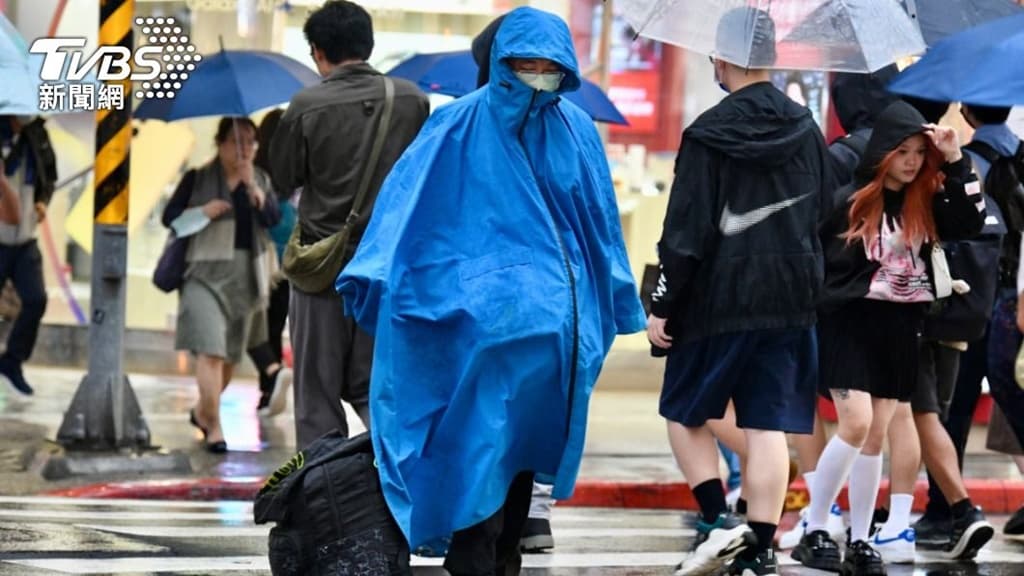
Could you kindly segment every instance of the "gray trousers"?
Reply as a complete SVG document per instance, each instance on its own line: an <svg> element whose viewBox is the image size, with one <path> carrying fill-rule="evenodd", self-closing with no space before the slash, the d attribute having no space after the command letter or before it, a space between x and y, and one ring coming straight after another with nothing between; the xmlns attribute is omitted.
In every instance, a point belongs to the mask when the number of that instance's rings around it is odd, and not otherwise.
<svg viewBox="0 0 1024 576"><path fill-rule="evenodd" d="M309 294L293 287L289 319L294 358L294 405L297 449L303 449L321 436L336 429L348 435L349 430L342 400L351 404L368 429L370 425L368 401L370 376L373 352L373 338L360 329L352 318L345 316L342 302L339 296L330 291L320 294Z"/></svg>

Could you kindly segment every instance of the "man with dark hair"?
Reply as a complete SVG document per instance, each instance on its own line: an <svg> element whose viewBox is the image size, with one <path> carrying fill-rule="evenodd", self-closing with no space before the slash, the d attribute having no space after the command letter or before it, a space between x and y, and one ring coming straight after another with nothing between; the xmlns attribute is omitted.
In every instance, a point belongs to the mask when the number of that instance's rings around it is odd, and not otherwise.
<svg viewBox="0 0 1024 576"><path fill-rule="evenodd" d="M333 237L354 217L341 262L324 264L338 269L329 272L336 275L355 251L371 215L376 194L389 171L419 131L429 112L429 101L414 84L393 78L393 105L375 166L369 164L387 100L384 77L366 62L374 47L371 16L359 5L343 0L331 0L310 15L304 30L323 82L297 93L283 117L272 142L271 166L275 188L283 193L302 187L298 208L297 243L306 246ZM295 386L294 391L297 443L300 449L334 428L349 431L341 399L351 403L365 424L369 426L368 393L374 340L346 316L330 285L314 294L300 289L294 281L289 315L294 353ZM362 206L356 206L361 179L368 170L371 176Z"/></svg>
<svg viewBox="0 0 1024 576"><path fill-rule="evenodd" d="M1014 360L1020 346L1018 278L1024 211L1020 196L1020 178L1024 173L1024 149L1020 140L1006 125L1011 109L963 103L960 110L963 117L975 131L972 141L963 148L971 160L985 193L997 206L1007 229L999 258L996 299L986 336L971 342L961 356L960 367L948 415L944 423L962 467L963 456L973 416L981 391L981 382L987 376L993 397L1008 419L1017 421L1014 427L1018 439L1024 440L1024 393L1014 381ZM924 546L956 551L958 542L970 539L977 530L978 511L944 495L942 477L930 475L929 498L925 513L914 525L918 541ZM1008 173L1005 165L997 167L1003 177L993 173L993 162L1001 162L1018 157L1017 182L1005 182ZM1024 534L1024 512L1019 511L1004 527L1005 534ZM951 448L947 448L948 468L952 467Z"/></svg>
<svg viewBox="0 0 1024 576"><path fill-rule="evenodd" d="M676 571L677 576L711 573L733 557L732 574L778 574L772 544L784 503L789 461L785 433L810 434L816 397L815 297L823 282L822 248L816 232L820 214L827 213L831 191L828 150L809 110L793 102L771 84L768 68L776 62L774 24L767 12L744 7L727 13L718 26L718 50L712 58L716 80L730 95L691 124L684 132L659 250L662 275L652 300L647 337L667 358L659 413L668 420L670 444L701 508L694 550ZM718 452L707 421L722 418L731 399L735 406L737 425L745 432L748 474L743 474L748 523L728 512L718 467ZM738 39L734 45L723 45L723 38Z"/></svg>
<svg viewBox="0 0 1024 576"><path fill-rule="evenodd" d="M0 224L0 288L10 278L21 301L21 308L8 337L6 350L0 358L0 372L19 393L33 395L33 389L23 376L22 365L31 356L47 302L41 257L36 240L36 226L45 219L48 204L52 196L57 177L56 162L48 135L41 118L6 116L0 116L0 156L10 190L18 195L20 214L13 224Z"/></svg>

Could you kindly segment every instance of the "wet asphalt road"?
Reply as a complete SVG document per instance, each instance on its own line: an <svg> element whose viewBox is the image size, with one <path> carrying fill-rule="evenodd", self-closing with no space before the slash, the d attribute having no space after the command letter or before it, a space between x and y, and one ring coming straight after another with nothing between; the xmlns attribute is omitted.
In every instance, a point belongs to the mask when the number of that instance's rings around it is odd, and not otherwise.
<svg viewBox="0 0 1024 576"><path fill-rule="evenodd" d="M252 524L251 504L236 502L179 502L0 497L0 575L35 576L59 574L206 575L269 574L266 561L266 536L269 528ZM553 525L557 547L554 553L526 556L524 574L531 576L623 575L669 575L694 535L678 512L565 508L555 510ZM921 554L917 566L890 566L892 576L1007 576L1024 574L1024 544L996 538L974 564L957 565ZM416 576L444 576L439 560L414 558ZM784 576L825 574L794 565L788 556L781 556Z"/></svg>

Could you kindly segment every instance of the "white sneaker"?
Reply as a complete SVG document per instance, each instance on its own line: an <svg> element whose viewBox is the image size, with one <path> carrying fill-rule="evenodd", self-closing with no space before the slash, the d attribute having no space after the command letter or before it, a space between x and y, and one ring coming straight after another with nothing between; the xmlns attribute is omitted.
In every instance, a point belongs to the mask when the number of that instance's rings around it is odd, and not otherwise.
<svg viewBox="0 0 1024 576"><path fill-rule="evenodd" d="M293 374L292 370L286 367L282 367L276 375L273 389L267 406L258 410L258 415L262 417L272 417L282 413L287 407L288 392L293 380Z"/></svg>
<svg viewBox="0 0 1024 576"><path fill-rule="evenodd" d="M833 503L831 507L826 525L826 530L833 539L838 542L845 541L846 537L846 525L843 518L841 509L838 504Z"/></svg>
<svg viewBox="0 0 1024 576"><path fill-rule="evenodd" d="M809 508L805 508L800 511L800 518L796 525L793 529L782 534L779 539L779 548L784 550L795 548L799 543L806 531L807 523L806 516ZM846 528L843 519L841 510L837 504L832 504L826 525L826 530L832 539L838 542L845 539Z"/></svg>
<svg viewBox="0 0 1024 576"><path fill-rule="evenodd" d="M737 515L726 513L719 516L715 523L710 525L698 521L696 545L693 550L676 569L673 576L702 576L714 574L728 562L748 548L756 545L756 536L748 525Z"/></svg>
<svg viewBox="0 0 1024 576"><path fill-rule="evenodd" d="M881 554L884 561L889 564L911 564L915 562L916 546L916 540L914 528L907 528L894 538L883 538L880 532L874 536L871 541L871 546Z"/></svg>

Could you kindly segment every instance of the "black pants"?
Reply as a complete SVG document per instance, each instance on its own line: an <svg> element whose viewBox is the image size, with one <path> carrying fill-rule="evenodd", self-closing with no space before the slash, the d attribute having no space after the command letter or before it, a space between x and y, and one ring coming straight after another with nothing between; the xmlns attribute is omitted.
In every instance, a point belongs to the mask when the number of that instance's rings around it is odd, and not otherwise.
<svg viewBox="0 0 1024 576"><path fill-rule="evenodd" d="M268 337L266 342L248 350L249 356L260 373L265 374L268 367L275 363L281 363L283 352L282 335L287 320L290 297L290 282L281 279L270 293L267 313L268 331Z"/></svg>
<svg viewBox="0 0 1024 576"><path fill-rule="evenodd" d="M47 298L43 275L41 255L35 239L26 243L15 246L0 245L0 288L10 278L21 302L21 309L9 333L6 350L3 356L5 360L21 364L29 359L36 342L41 321L46 308Z"/></svg>
<svg viewBox="0 0 1024 576"><path fill-rule="evenodd" d="M962 471L966 445L970 431L974 414L981 392L981 380L987 376L993 398L1006 415L1019 441L1024 441L1024 393L1014 381L1014 366L1017 352L1021 343L1021 335L1016 326L1016 290L1003 288L998 294L993 315L986 334L982 340L970 343L968 350L961 355L960 367L949 415L944 424L956 448L960 467ZM933 518L946 518L950 516L949 506L933 478L929 474L929 499L926 513Z"/></svg>
<svg viewBox="0 0 1024 576"><path fill-rule="evenodd" d="M454 534L444 564L445 569L453 576L515 576L520 573L522 560L519 548L520 539L528 516L532 494L534 473L522 472L516 476L511 485L503 507L488 519Z"/></svg>

